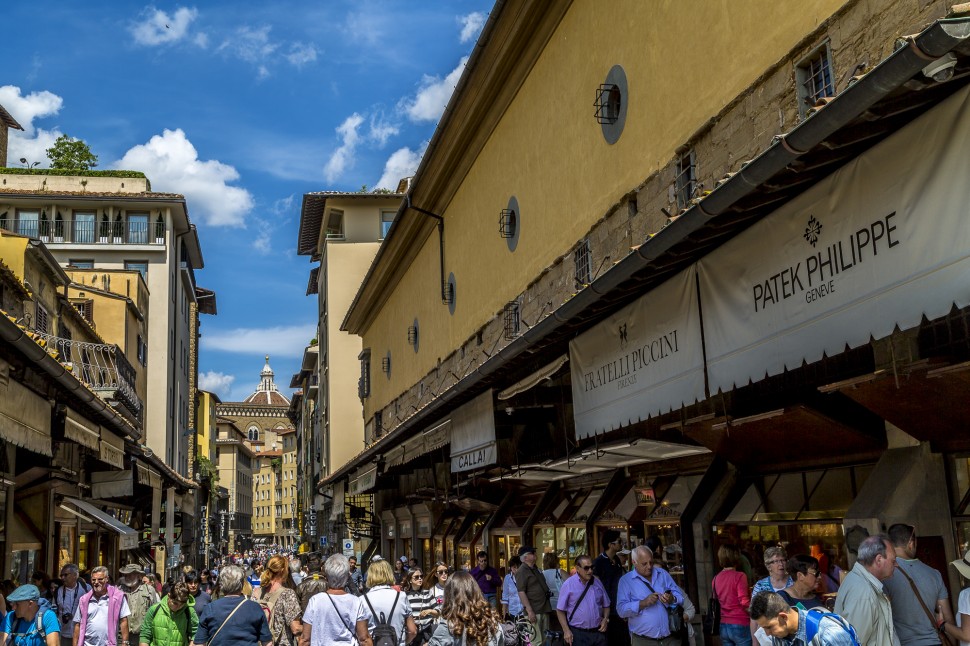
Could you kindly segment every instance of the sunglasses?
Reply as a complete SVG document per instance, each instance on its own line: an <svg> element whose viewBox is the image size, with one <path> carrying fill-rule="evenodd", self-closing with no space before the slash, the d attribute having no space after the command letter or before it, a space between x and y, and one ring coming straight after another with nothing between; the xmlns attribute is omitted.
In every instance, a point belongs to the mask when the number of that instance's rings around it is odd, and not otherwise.
<svg viewBox="0 0 970 646"><path fill-rule="evenodd" d="M436 574L440 575L444 574L447 574L447 570L442 569L436 571Z"/></svg>
<svg viewBox="0 0 970 646"><path fill-rule="evenodd" d="M412 577L412 579L424 579L423 574L413 574Z"/></svg>
<svg viewBox="0 0 970 646"><path fill-rule="evenodd" d="M592 570L594 568L590 565L586 565L584 566L578 566L579 569L586 571Z"/></svg>

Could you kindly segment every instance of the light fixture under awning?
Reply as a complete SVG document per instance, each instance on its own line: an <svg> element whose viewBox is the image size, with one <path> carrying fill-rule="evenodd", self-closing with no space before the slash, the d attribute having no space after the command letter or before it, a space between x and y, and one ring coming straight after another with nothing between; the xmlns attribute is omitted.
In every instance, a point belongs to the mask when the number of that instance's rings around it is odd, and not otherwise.
<svg viewBox="0 0 970 646"><path fill-rule="evenodd" d="M100 451L100 440L99 425L90 421L68 406L66 410L65 427L65 437L72 440L80 445L96 451Z"/></svg>
<svg viewBox="0 0 970 646"><path fill-rule="evenodd" d="M83 515L119 534L119 549L124 550L138 548L138 532L105 512L86 502L71 498L64 498L63 502L72 506ZM74 511L62 506L62 507L74 514Z"/></svg>

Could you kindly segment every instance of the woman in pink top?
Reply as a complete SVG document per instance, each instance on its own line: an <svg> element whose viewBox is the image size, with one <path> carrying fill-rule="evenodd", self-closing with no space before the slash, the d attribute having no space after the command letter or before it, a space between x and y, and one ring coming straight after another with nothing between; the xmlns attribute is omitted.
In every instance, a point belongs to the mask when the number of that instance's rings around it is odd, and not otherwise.
<svg viewBox="0 0 970 646"><path fill-rule="evenodd" d="M750 597L746 575L739 568L741 561L740 551L733 545L722 545L717 553L719 564L723 569L714 577L713 584L714 593L720 604L721 608L720 638L723 646L752 646L752 640L748 610Z"/></svg>

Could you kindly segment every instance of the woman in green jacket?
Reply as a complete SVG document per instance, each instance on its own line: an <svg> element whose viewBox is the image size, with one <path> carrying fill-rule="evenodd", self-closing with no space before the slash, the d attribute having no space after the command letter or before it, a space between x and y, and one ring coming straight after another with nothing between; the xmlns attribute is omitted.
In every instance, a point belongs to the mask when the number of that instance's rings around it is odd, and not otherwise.
<svg viewBox="0 0 970 646"><path fill-rule="evenodd" d="M186 646L192 642L198 627L198 617L194 609L194 604L189 603L190 597L186 583L178 582L172 588L168 594L150 608L143 623L139 641L141 646Z"/></svg>

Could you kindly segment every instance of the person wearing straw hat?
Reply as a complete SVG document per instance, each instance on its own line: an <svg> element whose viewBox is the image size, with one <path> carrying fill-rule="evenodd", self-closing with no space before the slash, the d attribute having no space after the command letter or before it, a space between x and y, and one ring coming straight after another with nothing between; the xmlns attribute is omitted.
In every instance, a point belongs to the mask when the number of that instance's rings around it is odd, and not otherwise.
<svg viewBox="0 0 970 646"><path fill-rule="evenodd" d="M961 646L970 646L970 586L960 592L958 599L954 622L947 621L938 610L936 618L941 632L950 637L959 641ZM966 582L970 582L970 551L967 551L962 558L951 562Z"/></svg>
<svg viewBox="0 0 970 646"><path fill-rule="evenodd" d="M0 632L0 643L16 646L60 646L60 627L56 613L47 605L40 607L40 589L31 583L20 586L6 598L13 608L5 617Z"/></svg>

